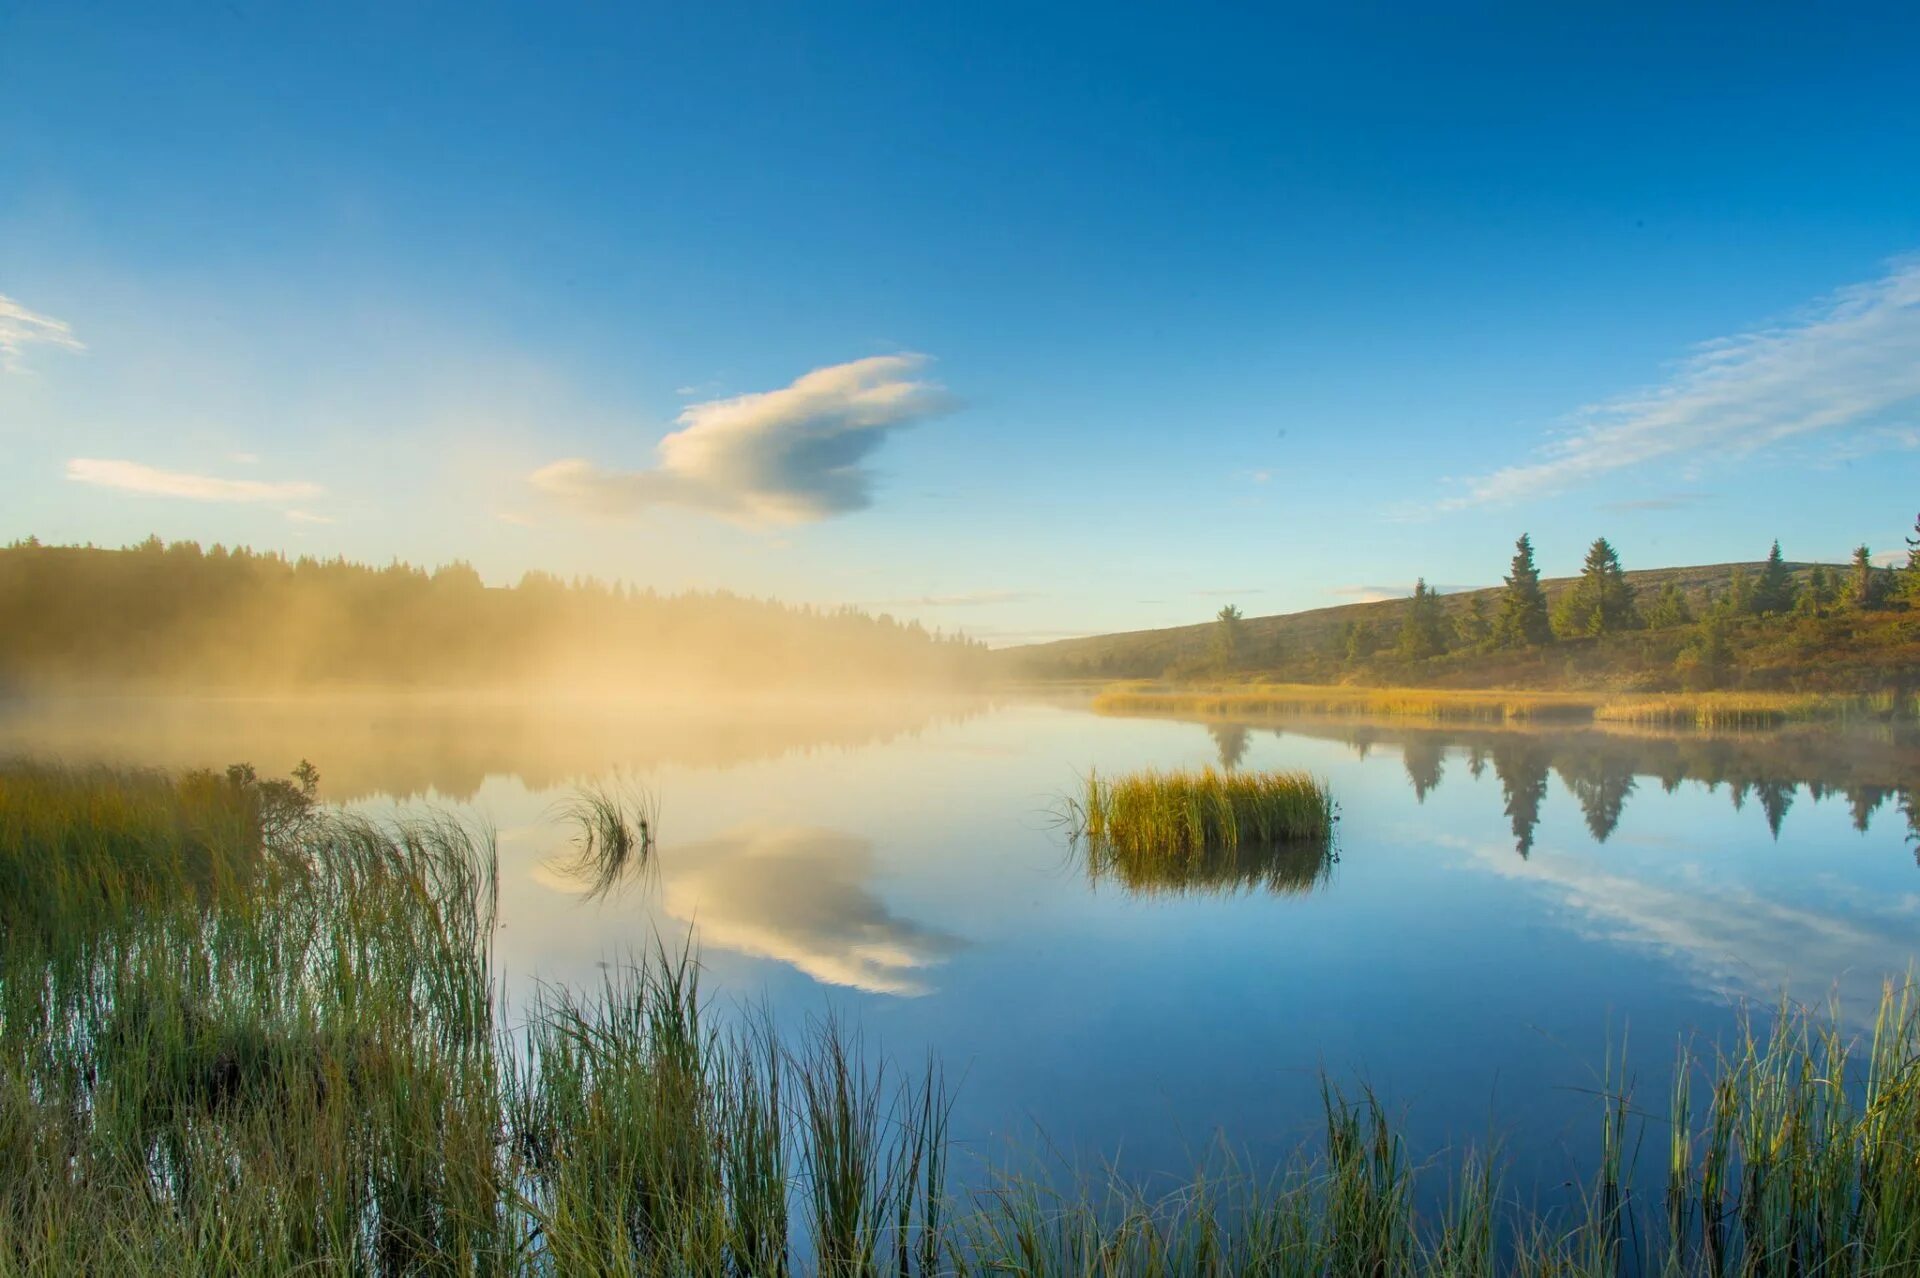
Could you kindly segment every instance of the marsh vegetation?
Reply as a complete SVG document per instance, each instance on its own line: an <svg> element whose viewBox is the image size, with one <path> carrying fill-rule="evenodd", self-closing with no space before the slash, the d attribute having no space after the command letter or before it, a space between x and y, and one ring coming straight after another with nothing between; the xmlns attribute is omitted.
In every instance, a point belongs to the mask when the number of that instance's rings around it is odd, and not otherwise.
<svg viewBox="0 0 1920 1278"><path fill-rule="evenodd" d="M442 818L380 825L314 804L312 771L283 784L242 769L173 775L10 763L0 773L0 1273L942 1274L1124 1275L1901 1274L1920 1264L1920 1013L1904 988L1888 989L1871 1035L1854 1038L1829 1014L1788 1006L1760 1017L1723 1053L1683 1054L1670 1096L1638 1097L1611 1071L1593 1102L1601 1156L1555 1206L1507 1184L1497 1149L1416 1150L1373 1094L1325 1087L1319 1132L1292 1159L1256 1167L1222 1146L1173 1183L1111 1172L1015 1174L954 1142L938 1064L903 1071L830 1020L788 1037L754 1013L715 1014L691 952L660 947L588 990L553 989L517 1013L502 1007L490 952L496 865L486 832ZM1206 878L1262 837L1322 846L1331 805L1312 779L1192 775L1142 792L1141 817L1175 834ZM640 841L632 815L609 790L585 801L592 853L630 870ZM1642 1185L1631 1150L1643 1141L1665 1150L1665 1175ZM1117 786L1101 799L1109 823L1125 814Z"/></svg>

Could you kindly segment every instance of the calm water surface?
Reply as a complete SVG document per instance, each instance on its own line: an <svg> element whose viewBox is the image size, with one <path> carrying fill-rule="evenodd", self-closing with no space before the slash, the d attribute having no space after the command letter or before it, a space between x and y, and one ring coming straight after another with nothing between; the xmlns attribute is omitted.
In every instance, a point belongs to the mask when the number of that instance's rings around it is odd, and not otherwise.
<svg viewBox="0 0 1920 1278"><path fill-rule="evenodd" d="M660 935L676 947L692 929L713 1000L765 1005L791 1025L832 1011L903 1062L936 1051L957 1083L955 1134L990 1157L1043 1148L1149 1172L1185 1169L1217 1133L1256 1158L1283 1153L1315 1129L1321 1075L1372 1085L1405 1120L1417 1148L1498 1137L1520 1182L1550 1189L1593 1146L1602 1061L1624 1051L1648 1109L1660 1109L1679 1039L1728 1040L1743 1000L1839 998L1844 1016L1866 1018L1884 978L1904 976L1920 947L1920 876L1910 824L1920 744L1888 735L1665 736L1433 729L1347 723L1214 724L1098 718L1072 705L1028 701L771 707L675 712L351 699L317 704L104 702L19 708L0 716L0 750L183 767L247 760L276 773L313 758L327 798L379 813L446 807L493 824L501 852L500 969L515 1002L542 982L586 985ZM1136 892L1090 876L1050 817L1086 771L1209 763L1309 770L1327 778L1341 807L1336 864L1313 884ZM602 900L566 870L567 836L554 811L577 783L598 778L645 786L661 808L655 873Z"/></svg>

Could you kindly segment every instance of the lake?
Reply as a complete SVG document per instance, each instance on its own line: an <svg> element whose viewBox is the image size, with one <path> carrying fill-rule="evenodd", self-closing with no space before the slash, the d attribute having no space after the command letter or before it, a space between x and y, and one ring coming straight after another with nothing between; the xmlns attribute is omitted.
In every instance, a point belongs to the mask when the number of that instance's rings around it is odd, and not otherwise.
<svg viewBox="0 0 1920 1278"><path fill-rule="evenodd" d="M16 705L0 714L0 751L180 768L243 761L282 775L304 756L320 767L322 797L381 815L446 808L498 831L501 902L496 954L512 1012L541 983L594 984L628 955L694 938L711 1000L764 1008L790 1027L830 1014L860 1029L870 1047L908 1065L936 1052L957 1092L953 1131L968 1151L998 1161L1119 1160L1138 1175L1185 1172L1218 1135L1257 1161L1280 1157L1318 1129L1321 1079L1376 1089L1420 1153L1462 1140L1502 1143L1516 1184L1548 1198L1596 1143L1607 1060L1624 1060L1643 1110L1661 1111L1678 1042L1731 1043L1743 1004L1838 999L1842 1017L1864 1030L1884 979L1904 977L1920 946L1920 878L1913 827L1920 742L1887 729L1730 736L1430 727L1348 720L1209 723L1099 717L1066 696L664 708L350 696L310 702L100 700ZM1089 770L1206 764L1308 770L1327 779L1341 809L1332 864L1310 875L1137 890L1093 874L1056 819ZM578 784L597 781L644 790L659 805L659 847L650 871L600 897L570 865L560 806Z"/></svg>

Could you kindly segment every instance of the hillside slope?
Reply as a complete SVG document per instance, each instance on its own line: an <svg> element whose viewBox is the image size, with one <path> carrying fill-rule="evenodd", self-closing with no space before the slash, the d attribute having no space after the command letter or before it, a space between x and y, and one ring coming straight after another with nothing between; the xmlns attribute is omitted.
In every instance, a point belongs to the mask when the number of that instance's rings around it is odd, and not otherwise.
<svg viewBox="0 0 1920 1278"><path fill-rule="evenodd" d="M1033 677L1157 677L1181 665L1205 660L1215 630L1212 620L1204 620L1191 625L1069 639L999 650L995 655L1005 669ZM1296 613L1243 618L1240 628L1248 665L1261 668L1294 664L1318 652L1336 656L1344 629L1350 623L1369 624L1389 638L1399 627L1410 601L1404 598L1319 608ZM1725 590L1737 569L1757 576L1764 564L1749 562L1629 571L1625 577L1644 601L1672 582L1680 586L1697 612L1712 596ZM1444 595L1440 601L1449 621L1478 595L1490 611L1496 605L1501 586ZM1569 576L1541 581L1551 603L1578 579ZM1797 582L1813 567L1809 562L1790 564ZM1840 565L1827 565L1831 571L1845 571Z"/></svg>

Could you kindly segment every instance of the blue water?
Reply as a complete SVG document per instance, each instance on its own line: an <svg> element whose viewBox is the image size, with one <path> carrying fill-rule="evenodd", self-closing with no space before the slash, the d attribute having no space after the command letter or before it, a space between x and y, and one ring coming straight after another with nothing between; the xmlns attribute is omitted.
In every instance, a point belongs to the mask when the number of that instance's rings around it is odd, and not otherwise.
<svg viewBox="0 0 1920 1278"><path fill-rule="evenodd" d="M1376 1089L1421 1152L1499 1139L1517 1185L1547 1196L1596 1142L1604 1062L1624 1056L1644 1109L1660 1111L1678 1042L1728 1042L1744 1001L1839 999L1842 1015L1863 1026L1884 979L1905 976L1920 947L1920 875L1900 781L1914 779L1915 744L1872 735L1698 738L1413 729L1384 724L1225 725L1097 717L1075 706L1018 701L663 714L386 703L39 708L0 720L0 748L186 767L249 759L267 772L312 757L329 798L380 813L447 807L497 829L502 863L498 963L515 1006L541 982L584 985L662 936L676 948L691 932L715 1005L763 1004L790 1028L830 1012L861 1030L876 1053L916 1065L931 1048L956 1086L954 1134L983 1159L1119 1159L1139 1175L1187 1169L1217 1137L1257 1161L1281 1157L1317 1128L1322 1077ZM1227 762L1245 768L1305 768L1327 779L1340 805L1336 865L1314 890L1135 894L1090 876L1051 815L1087 771ZM555 809L576 784L596 778L643 789L658 801L660 845L653 871L601 900L566 869L567 832Z"/></svg>

